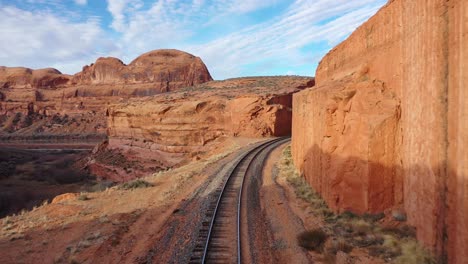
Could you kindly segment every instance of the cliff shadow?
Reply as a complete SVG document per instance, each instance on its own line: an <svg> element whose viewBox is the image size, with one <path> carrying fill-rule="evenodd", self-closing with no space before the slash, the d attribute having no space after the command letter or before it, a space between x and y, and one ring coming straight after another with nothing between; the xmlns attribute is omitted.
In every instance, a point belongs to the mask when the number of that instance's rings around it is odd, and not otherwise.
<svg viewBox="0 0 468 264"><path fill-rule="evenodd" d="M341 155L335 151L330 153L322 150L317 144L308 149L304 158L301 173L306 180L322 197L333 211L338 212L350 211L358 214L388 212L392 209L403 210L407 216L407 223L416 228L417 238L443 262L449 250L458 249L448 257L450 262L455 258L468 258L468 248L468 235L466 231L468 214L468 199L466 194L468 190L467 179L468 175L459 175L444 164L438 164L432 167L425 164L413 164L407 167L396 164L389 164L388 160L385 160L386 164L376 161L366 160L358 157Z"/></svg>

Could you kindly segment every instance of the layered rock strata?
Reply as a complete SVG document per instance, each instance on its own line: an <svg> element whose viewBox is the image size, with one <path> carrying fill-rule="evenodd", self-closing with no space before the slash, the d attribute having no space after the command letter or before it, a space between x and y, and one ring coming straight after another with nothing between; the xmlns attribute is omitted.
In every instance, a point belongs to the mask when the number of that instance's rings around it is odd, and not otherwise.
<svg viewBox="0 0 468 264"><path fill-rule="evenodd" d="M227 137L265 137L290 135L291 131L292 109L292 94L313 84L312 78L296 77L253 77L222 81L209 82L205 84L174 93L163 94L152 97L141 99L136 98L124 103L115 104L109 108L108 127L109 144L106 149L117 150L122 153L130 153L141 160L149 159L158 160L160 169L177 166L191 160L212 152L222 144Z"/></svg>
<svg viewBox="0 0 468 264"><path fill-rule="evenodd" d="M293 116L292 149L296 165L306 178L322 195L330 206L337 211L378 212L391 208L403 208L407 215L409 224L416 227L418 239L442 259L447 253L449 263L464 263L468 257L467 209L468 205L468 170L466 121L468 108L464 86L467 82L466 71L467 28L468 2L460 0L444 1L440 0L412 1L395 0L390 2L367 22L357 29L349 38L329 52L320 63L316 73L317 88L304 91L293 96Z"/></svg>
<svg viewBox="0 0 468 264"><path fill-rule="evenodd" d="M81 134L85 133L105 135L106 120L105 116L108 105L133 97L149 96L203 83L213 80L201 59L185 52L174 50L156 50L141 55L128 65L115 58L100 58L93 64L83 67L83 71L73 75L65 75L54 69L46 69L34 70L26 68L16 68L0 67L0 131L7 134L7 138L23 136L27 138L40 134ZM65 118L78 121L70 123L53 121Z"/></svg>

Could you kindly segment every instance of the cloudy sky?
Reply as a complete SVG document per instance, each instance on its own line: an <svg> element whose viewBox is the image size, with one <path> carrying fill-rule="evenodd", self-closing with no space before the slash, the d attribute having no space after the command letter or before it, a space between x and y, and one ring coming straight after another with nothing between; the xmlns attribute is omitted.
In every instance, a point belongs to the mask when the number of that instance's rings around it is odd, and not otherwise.
<svg viewBox="0 0 468 264"><path fill-rule="evenodd" d="M128 63L141 54L151 50L163 48L173 48L186 51L202 58L215 79L223 79L232 77L270 75L313 75L320 58L341 41L385 4L385 0L186 0L0 0L0 66L23 66L33 68L54 67L65 73L73 74L81 70L82 66L94 62L98 57L107 56L117 57Z"/></svg>

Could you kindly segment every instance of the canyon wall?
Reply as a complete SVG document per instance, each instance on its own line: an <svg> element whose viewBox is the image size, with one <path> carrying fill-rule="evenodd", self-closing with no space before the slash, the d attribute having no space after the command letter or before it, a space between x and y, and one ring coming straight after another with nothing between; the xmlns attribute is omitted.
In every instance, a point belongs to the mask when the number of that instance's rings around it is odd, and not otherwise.
<svg viewBox="0 0 468 264"><path fill-rule="evenodd" d="M447 252L450 263L465 263L468 258L468 93L467 89L468 85L468 1L448 1L449 34L448 89L448 127L447 139L448 141L447 166L448 179L447 190L447 202L448 208L446 225L448 238L447 243Z"/></svg>
<svg viewBox="0 0 468 264"><path fill-rule="evenodd" d="M115 58L100 58L93 64L83 67L83 71L73 75L62 74L56 69L45 69L35 70L18 67L0 67L0 134L4 133L6 138L28 137L55 134L94 134L105 135L106 119L105 114L108 106L134 97L149 96L203 83L212 80L210 74L201 59L190 54L176 50L156 50L141 55L128 65ZM69 121L74 120L77 122L54 122L65 118Z"/></svg>
<svg viewBox="0 0 468 264"><path fill-rule="evenodd" d="M449 263L462 263L467 257L468 248L466 228L467 224L467 153L467 114L466 91L462 88L466 83L466 57L467 1L419 0L415 1L393 0L353 33L349 38L329 52L321 61L316 73L316 88L303 91L293 96L293 115L292 148L295 164L314 188L321 193L327 202L335 211L378 212L397 207L406 211L409 224L416 227L418 239L440 257L448 252Z"/></svg>
<svg viewBox="0 0 468 264"><path fill-rule="evenodd" d="M178 166L191 160L208 156L216 152L229 137L260 137L287 136L291 134L292 111L292 94L307 87L313 86L313 79L302 77L247 77L221 81L215 81L202 84L203 88L196 86L192 89L145 98L135 98L125 103L114 104L109 107L108 120L108 131L109 143L103 151L115 151L123 154L131 159L138 160L140 164L150 160L161 169ZM111 177L111 173L101 173L106 170L120 170L114 166L110 166L96 161L92 166L93 170L97 171L106 178Z"/></svg>

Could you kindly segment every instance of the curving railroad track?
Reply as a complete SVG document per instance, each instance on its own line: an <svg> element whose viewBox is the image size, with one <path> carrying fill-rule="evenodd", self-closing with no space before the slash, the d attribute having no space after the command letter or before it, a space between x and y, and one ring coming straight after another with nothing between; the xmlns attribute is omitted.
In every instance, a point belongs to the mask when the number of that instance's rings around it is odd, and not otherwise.
<svg viewBox="0 0 468 264"><path fill-rule="evenodd" d="M214 193L215 198L209 207L206 213L206 220L203 222L189 263L241 263L243 258L242 254L247 246L241 243L241 237L245 231L241 229L243 225L241 220L246 209L242 209L246 200L243 196L244 183L247 175L254 173L258 173L258 165L263 166L264 160L269 152L279 145L290 139L288 138L277 138L257 146L242 155L235 163L229 172L227 178L224 182Z"/></svg>

